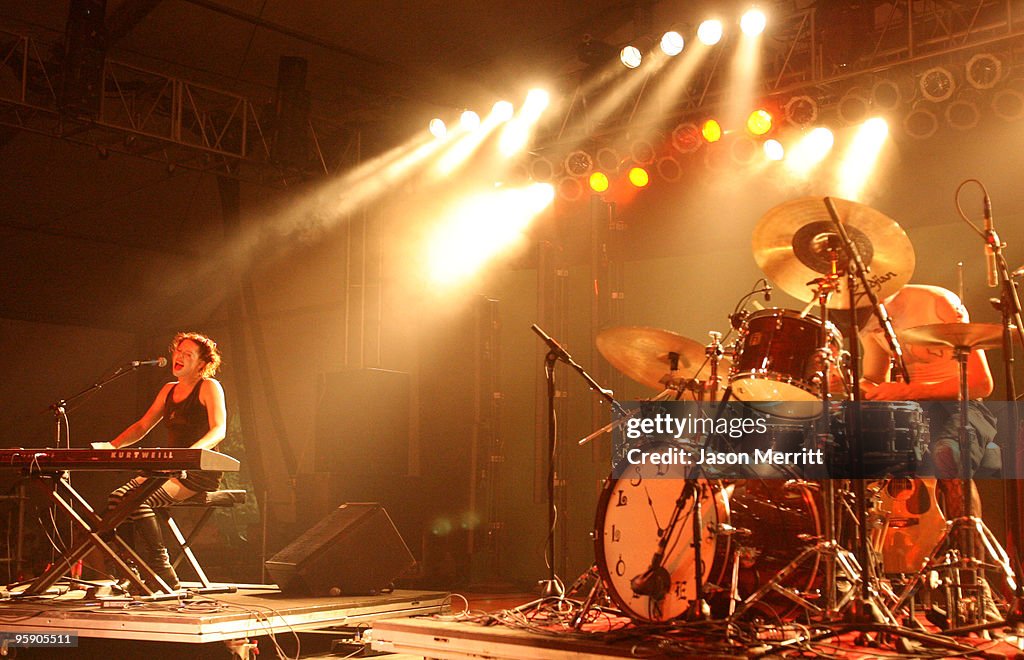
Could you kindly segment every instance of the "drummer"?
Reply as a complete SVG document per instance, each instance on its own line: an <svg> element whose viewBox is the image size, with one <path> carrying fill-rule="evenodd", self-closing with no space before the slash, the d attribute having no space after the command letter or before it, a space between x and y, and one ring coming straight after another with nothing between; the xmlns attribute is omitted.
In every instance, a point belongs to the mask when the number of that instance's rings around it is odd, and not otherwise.
<svg viewBox="0 0 1024 660"><path fill-rule="evenodd" d="M954 480L961 475L960 451L958 439L958 416L959 370L952 349L901 345L910 382L890 382L891 351L877 319L873 316L862 328L863 366L860 388L864 399L875 401L920 401L930 421L930 450L936 478ZM897 334L914 327L940 323L968 323L969 315L961 300L952 292L940 287L925 285L907 285L883 301ZM985 449L996 435L996 418L980 400L993 392L993 378L982 350L973 350L967 358L968 418L972 472L978 468ZM954 518L962 508L962 498L954 496L960 483L951 481L944 485L947 492L947 513Z"/></svg>

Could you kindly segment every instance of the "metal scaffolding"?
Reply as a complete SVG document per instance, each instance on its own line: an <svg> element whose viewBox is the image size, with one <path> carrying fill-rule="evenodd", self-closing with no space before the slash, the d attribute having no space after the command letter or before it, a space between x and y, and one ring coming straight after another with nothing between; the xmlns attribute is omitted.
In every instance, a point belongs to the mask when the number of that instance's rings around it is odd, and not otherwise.
<svg viewBox="0 0 1024 660"><path fill-rule="evenodd" d="M268 185L284 185L350 166L357 157L358 131L323 118L310 119L308 130L311 157L304 167L286 167L274 162L272 155L273 137L273 107L271 103L253 101L239 94L107 58L103 67L101 92L96 113L62 108L59 94L62 66L48 55L54 48L28 35L0 29L0 125L95 147L101 156L116 152L164 163L170 168L181 167Z"/></svg>

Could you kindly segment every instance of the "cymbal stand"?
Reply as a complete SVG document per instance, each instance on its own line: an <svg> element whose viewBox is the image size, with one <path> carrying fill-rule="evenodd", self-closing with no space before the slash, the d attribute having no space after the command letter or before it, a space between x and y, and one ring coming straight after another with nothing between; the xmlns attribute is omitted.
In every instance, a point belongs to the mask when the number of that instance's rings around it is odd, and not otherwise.
<svg viewBox="0 0 1024 660"><path fill-rule="evenodd" d="M828 620L834 620L853 600L857 589L850 589L840 598L837 593L837 579L840 572L852 586L862 581L862 568L853 553L841 546L836 537L836 496L834 480L826 477L823 481L824 493L824 533L814 545L807 548L764 585L752 594L735 610L730 618L736 621L773 591L793 601L810 613L822 615ZM812 282L821 311L822 328L819 348L822 368L818 375L823 412L817 422L818 428L816 435L818 448L830 451L833 440L830 430L830 367L833 361L828 341L828 300L838 287L838 274L836 268L836 250L831 250L833 272ZM792 573L809 561L824 561L826 598L824 608L812 602L782 584ZM893 617L882 607L888 618L894 621Z"/></svg>
<svg viewBox="0 0 1024 660"><path fill-rule="evenodd" d="M970 616L965 621L958 602L947 603L952 627L946 634L965 633L1003 625L1007 622L984 622L983 587L979 584L978 571L987 567L983 560L977 559L977 551L980 546L995 563L994 567L1003 573L1010 588L1016 592L1021 588L1017 583L1006 552L982 519L974 515L971 483L973 475L970 454L971 439L968 433L968 388L967 359L973 347L967 346L954 346L954 356L958 364L959 387L958 396L958 439L961 461L961 485L963 497L963 514L949 523L931 552L928 560L907 586L896 606L896 610L908 602L932 570L957 570L956 582L957 588L951 591L955 599L961 596L965 587L974 591L976 599ZM947 560L947 554L954 558Z"/></svg>

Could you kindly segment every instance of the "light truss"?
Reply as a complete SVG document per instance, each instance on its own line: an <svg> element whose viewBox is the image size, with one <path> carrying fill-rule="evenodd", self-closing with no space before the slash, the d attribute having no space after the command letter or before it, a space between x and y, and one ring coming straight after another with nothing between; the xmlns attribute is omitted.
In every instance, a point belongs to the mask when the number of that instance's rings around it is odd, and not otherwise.
<svg viewBox="0 0 1024 660"><path fill-rule="evenodd" d="M881 78L913 84L930 67L941 64L961 70L975 53L988 52L1002 60L1005 78L1024 77L1024 0L894 0L856 3L830 2L801 7L808 2L776 2L762 49L760 97L777 99L782 106L793 96L808 95L822 106L834 106L849 88L866 84L869 88ZM573 123L583 123L589 138L600 140L647 126L668 128L680 121L714 112L728 91L733 42L718 46L680 90L658 90L656 73L623 108L618 116L602 118L600 124L593 124L586 115L586 80L580 82L558 126L543 139L541 149L570 141L580 132L572 130ZM642 75L641 69L618 75Z"/></svg>
<svg viewBox="0 0 1024 660"><path fill-rule="evenodd" d="M263 184L284 185L351 165L357 159L358 133L321 117L309 121L309 135L314 161L304 168L284 168L272 161L272 137L267 130L266 110L269 106L230 92L108 58L104 64L102 93L95 116L63 110L59 106L60 65L42 54L53 52L52 45L41 43L31 36L0 29L0 125L95 147L102 154L118 152L164 163L170 168L181 167Z"/></svg>

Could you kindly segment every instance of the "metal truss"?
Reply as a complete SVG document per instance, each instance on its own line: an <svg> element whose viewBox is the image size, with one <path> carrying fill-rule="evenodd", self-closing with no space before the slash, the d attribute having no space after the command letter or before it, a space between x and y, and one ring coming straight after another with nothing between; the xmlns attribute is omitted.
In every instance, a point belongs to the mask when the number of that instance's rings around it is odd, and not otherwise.
<svg viewBox="0 0 1024 660"><path fill-rule="evenodd" d="M32 37L0 29L0 125L95 147L101 158L114 151L163 163L169 168L181 167L268 185L283 186L348 166L358 159L359 133L323 119L312 119L309 124L311 151L310 163L301 167L283 167L273 159L273 106L255 102L240 95L107 58L104 64L102 92L98 107L91 113L60 106L61 70L52 44L44 44Z"/></svg>
<svg viewBox="0 0 1024 660"><path fill-rule="evenodd" d="M870 97L872 87L882 80L899 84L904 107L921 97L921 77L938 65L953 73L944 83L966 88L965 68L973 56L983 53L1000 67L1000 85L1024 79L1024 0L869 0L859 3L798 1L777 2L760 51L759 73L761 100L775 100L779 111L790 98L801 95L813 100L816 108L834 108L851 88ZM655 126L668 131L672 126L714 112L727 94L737 39L718 45L709 58L680 89L672 92L658 89L659 72L652 75L617 116L602 118L596 126L586 115L584 98L587 81L581 81L564 117L544 143L548 148L573 139L565 131L571 120L587 123L589 137L598 141ZM635 76L640 70L618 74Z"/></svg>
<svg viewBox="0 0 1024 660"><path fill-rule="evenodd" d="M1024 3L1019 0L891 0L887 2L822 3L773 18L773 28L766 38L763 67L764 93L771 96L843 89L848 82L896 69L910 69L913 76L937 62L963 64L974 53L986 50L1003 60L1007 69L1020 65L1024 51ZM729 81L718 64L727 54L701 72L681 99L679 111L695 111L715 104Z"/></svg>

